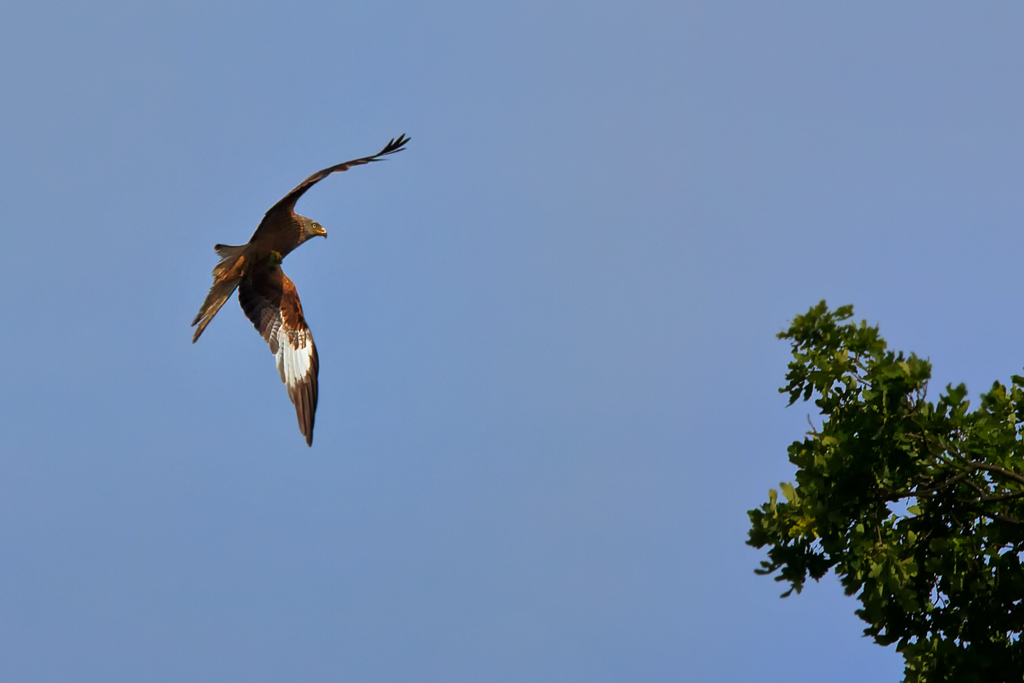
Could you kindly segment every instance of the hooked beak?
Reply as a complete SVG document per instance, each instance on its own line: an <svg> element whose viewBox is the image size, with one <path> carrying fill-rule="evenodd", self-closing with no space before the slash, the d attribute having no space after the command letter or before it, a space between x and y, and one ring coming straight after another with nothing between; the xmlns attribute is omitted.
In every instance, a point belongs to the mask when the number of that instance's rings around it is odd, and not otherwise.
<svg viewBox="0 0 1024 683"><path fill-rule="evenodd" d="M315 230L315 234L321 236L325 238L327 237L327 231L321 226L317 226L317 229Z"/></svg>

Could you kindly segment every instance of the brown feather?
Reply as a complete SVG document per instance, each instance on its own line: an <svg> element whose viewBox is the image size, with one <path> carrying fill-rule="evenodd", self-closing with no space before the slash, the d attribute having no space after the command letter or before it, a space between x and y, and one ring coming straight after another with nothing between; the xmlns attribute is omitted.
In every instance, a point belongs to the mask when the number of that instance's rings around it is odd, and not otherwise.
<svg viewBox="0 0 1024 683"><path fill-rule="evenodd" d="M284 257L311 236L310 221L294 213L296 201L316 183L334 173L346 171L350 168L382 160L385 156L402 151L409 140L405 135L393 139L377 154L348 161L320 170L304 180L268 210L247 244L238 246L215 245L221 260L213 270L214 283L192 325L197 327L193 339L194 343L236 288L242 309L275 354L279 372L295 407L300 430L311 447L318 399L318 354L293 283L278 267Z"/></svg>
<svg viewBox="0 0 1024 683"><path fill-rule="evenodd" d="M199 312L190 326L198 326L191 342L195 343L223 305L236 289L247 271L249 262L245 254L245 246L239 247L227 247L218 244L216 248L222 255L222 259L213 270L214 282Z"/></svg>
<svg viewBox="0 0 1024 683"><path fill-rule="evenodd" d="M321 170L311 175L294 188L267 211L263 220L253 236L253 240L260 239L262 229L267 233L271 233L278 229L281 220L279 216L293 214L295 204L299 198L315 184L332 174L346 171L355 166L362 165L382 160L385 156L402 151L410 139L401 134L397 139L393 138L381 151L374 155L344 162Z"/></svg>
<svg viewBox="0 0 1024 683"><path fill-rule="evenodd" d="M316 347L302 311L301 303L293 283L277 265L254 268L239 285L239 302L243 310L277 358L278 369L289 396L295 407L300 431L306 438L307 444L311 446L318 398L318 379L319 363Z"/></svg>

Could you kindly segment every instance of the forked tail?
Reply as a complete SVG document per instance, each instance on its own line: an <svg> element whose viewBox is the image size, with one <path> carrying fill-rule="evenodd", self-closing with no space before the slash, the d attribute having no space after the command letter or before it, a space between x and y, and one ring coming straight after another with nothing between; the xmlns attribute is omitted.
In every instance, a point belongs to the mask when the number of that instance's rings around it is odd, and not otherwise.
<svg viewBox="0 0 1024 683"><path fill-rule="evenodd" d="M214 282L199 312L191 325L198 326L191 342L196 342L212 319L237 288L248 267L247 259L244 253L248 245L231 246L218 244L215 249L222 259L213 270Z"/></svg>

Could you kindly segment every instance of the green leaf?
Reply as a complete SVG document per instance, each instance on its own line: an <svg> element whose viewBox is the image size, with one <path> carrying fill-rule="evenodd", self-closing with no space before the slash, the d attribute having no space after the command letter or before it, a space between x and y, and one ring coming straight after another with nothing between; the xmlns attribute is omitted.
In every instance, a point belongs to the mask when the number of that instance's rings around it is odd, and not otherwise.
<svg viewBox="0 0 1024 683"><path fill-rule="evenodd" d="M795 489L791 483L785 482L781 482L780 487L783 495L788 502L794 503L798 502L798 497Z"/></svg>
<svg viewBox="0 0 1024 683"><path fill-rule="evenodd" d="M907 682L1023 680L1024 676L1024 640L1020 640L1021 626L1020 596L1024 594L1024 499L1005 496L1020 489L1017 472L1024 472L1024 375L1012 375L1010 384L995 382L972 409L964 384L950 385L926 402L931 362L915 354L889 350L877 327L852 322L852 306L832 310L822 301L797 317L779 337L791 344L792 356L781 391L792 401L813 399L819 413L811 417L818 427L788 447L789 460L797 469L794 482L778 487L789 505L778 505L779 490L769 489L769 503L751 512L750 544L768 554L759 571L789 585L787 594L799 593L809 578L817 580L834 570L846 592L861 602L857 614L868 623L865 632L881 645L893 645L905 657ZM977 353L984 354L986 340L981 337Z"/></svg>

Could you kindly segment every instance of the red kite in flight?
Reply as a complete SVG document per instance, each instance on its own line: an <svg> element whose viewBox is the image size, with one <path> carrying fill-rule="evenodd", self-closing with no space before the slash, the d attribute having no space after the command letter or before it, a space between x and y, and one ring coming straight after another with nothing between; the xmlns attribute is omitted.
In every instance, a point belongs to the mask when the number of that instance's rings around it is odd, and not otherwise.
<svg viewBox="0 0 1024 683"><path fill-rule="evenodd" d="M293 211L297 200L316 183L334 173L345 171L352 167L380 160L387 155L402 151L409 139L403 135L393 139L377 154L349 161L318 171L302 182L268 210L247 244L236 246L218 244L214 247L221 259L213 271L214 283L192 325L197 327L192 342L196 341L225 302L238 287L239 302L245 314L268 344L275 355L280 376L296 409L300 431L311 447L318 394L318 355L294 285L281 269L281 262L291 251L310 238L328 234L320 224Z"/></svg>

